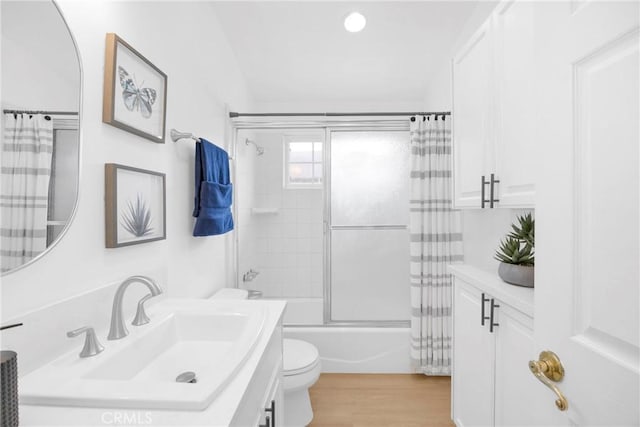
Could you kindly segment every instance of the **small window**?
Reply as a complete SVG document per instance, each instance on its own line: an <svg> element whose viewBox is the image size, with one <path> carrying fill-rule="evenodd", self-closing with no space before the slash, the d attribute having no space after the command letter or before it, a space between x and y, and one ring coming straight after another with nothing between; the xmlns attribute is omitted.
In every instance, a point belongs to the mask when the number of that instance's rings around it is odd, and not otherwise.
<svg viewBox="0 0 640 427"><path fill-rule="evenodd" d="M322 183L323 167L322 163L323 151L323 142L311 138L297 137L285 137L285 158L284 183L286 188L315 188L322 187Z"/></svg>

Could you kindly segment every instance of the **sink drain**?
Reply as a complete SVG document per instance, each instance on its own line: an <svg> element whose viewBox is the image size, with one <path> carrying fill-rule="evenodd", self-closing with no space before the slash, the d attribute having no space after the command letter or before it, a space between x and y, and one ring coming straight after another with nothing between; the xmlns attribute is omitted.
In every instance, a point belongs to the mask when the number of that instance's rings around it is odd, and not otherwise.
<svg viewBox="0 0 640 427"><path fill-rule="evenodd" d="M176 382L183 383L196 383L197 381L196 375L195 372L189 371L179 374L176 378Z"/></svg>

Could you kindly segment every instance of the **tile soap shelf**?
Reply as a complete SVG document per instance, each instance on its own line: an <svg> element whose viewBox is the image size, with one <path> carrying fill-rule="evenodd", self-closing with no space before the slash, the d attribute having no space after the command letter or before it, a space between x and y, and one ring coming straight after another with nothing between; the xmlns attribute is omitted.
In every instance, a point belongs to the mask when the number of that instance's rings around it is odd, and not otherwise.
<svg viewBox="0 0 640 427"><path fill-rule="evenodd" d="M254 215L277 215L279 212L279 208L271 207L253 207L255 208L251 208L251 213Z"/></svg>

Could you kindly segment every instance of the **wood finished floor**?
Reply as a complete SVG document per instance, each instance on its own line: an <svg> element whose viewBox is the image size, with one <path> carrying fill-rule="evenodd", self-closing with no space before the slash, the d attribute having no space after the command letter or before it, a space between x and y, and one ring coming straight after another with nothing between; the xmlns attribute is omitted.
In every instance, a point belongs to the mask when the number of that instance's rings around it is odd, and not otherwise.
<svg viewBox="0 0 640 427"><path fill-rule="evenodd" d="M450 377L429 377L422 375L392 374L322 374L317 383L309 390L314 414L313 422L308 427L436 427L455 426L450 419Z"/></svg>

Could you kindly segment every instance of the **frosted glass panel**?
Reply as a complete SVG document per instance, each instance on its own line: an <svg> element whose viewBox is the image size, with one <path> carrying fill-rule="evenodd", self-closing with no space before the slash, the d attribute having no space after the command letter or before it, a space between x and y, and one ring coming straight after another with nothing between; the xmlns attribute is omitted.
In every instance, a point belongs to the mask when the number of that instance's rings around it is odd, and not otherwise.
<svg viewBox="0 0 640 427"><path fill-rule="evenodd" d="M313 179L313 173L312 164L289 164L289 178L290 182L311 182Z"/></svg>
<svg viewBox="0 0 640 427"><path fill-rule="evenodd" d="M389 229L377 230L364 229L366 230L333 230L331 234L331 298L332 304L331 321L365 321L408 320L410 316L410 304L408 236L408 230Z"/></svg>
<svg viewBox="0 0 640 427"><path fill-rule="evenodd" d="M289 161L294 163L296 162L311 163L313 160L312 154L312 150L310 149L307 151L294 151L292 150L289 155ZM308 145L311 146L310 142Z"/></svg>
<svg viewBox="0 0 640 427"><path fill-rule="evenodd" d="M406 131L385 132L375 131L338 131L331 134L331 212L333 225L406 225L408 221L409 135Z"/></svg>

